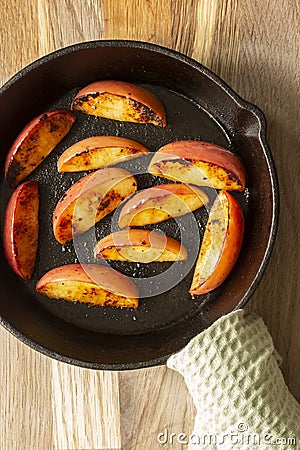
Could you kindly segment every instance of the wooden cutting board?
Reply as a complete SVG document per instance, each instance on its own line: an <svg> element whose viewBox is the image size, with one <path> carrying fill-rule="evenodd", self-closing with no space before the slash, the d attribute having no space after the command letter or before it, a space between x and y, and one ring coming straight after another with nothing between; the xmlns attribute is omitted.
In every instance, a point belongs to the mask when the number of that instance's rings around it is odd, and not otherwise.
<svg viewBox="0 0 300 450"><path fill-rule="evenodd" d="M281 212L279 233L272 260L260 285L247 308L263 315L283 360L283 370L287 384L296 398L300 401L300 340L299 336L300 306L299 258L300 254L299 232L300 226L299 182L300 176L299 139L299 2L270 0L246 0L239 2L232 0L71 0L2 0L0 4L0 38L1 84L28 63L58 48L81 41L97 39L133 39L157 43L180 51L196 59L213 70L232 86L242 97L256 104L265 112L268 122L268 137L278 170L281 190ZM138 449L153 450L163 448L156 439L159 432L191 433L193 428L194 407L181 376L163 367L118 373L86 370L54 361L33 351L1 329L0 336L0 450ZM171 449L188 448L175 442Z"/></svg>

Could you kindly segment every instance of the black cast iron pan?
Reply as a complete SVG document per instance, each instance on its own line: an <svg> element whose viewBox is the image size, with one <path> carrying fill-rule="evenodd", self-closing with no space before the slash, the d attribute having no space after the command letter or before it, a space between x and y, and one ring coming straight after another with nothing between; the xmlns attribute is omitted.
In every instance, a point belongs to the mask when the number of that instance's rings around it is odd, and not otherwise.
<svg viewBox="0 0 300 450"><path fill-rule="evenodd" d="M39 181L41 199L39 248L35 273L32 281L26 283L16 277L7 264L1 247L1 286L0 313L2 325L22 341L44 354L62 361L94 369L131 369L164 363L169 355L181 349L190 339L223 315L246 304L262 277L274 243L278 218L278 191L276 175L270 151L266 142L266 126L264 116L257 108L241 99L220 79L200 64L174 51L146 43L130 41L95 41L76 45L57 51L35 62L21 71L2 87L0 94L1 163L3 167L7 151L19 131L35 116L46 110L57 107L70 108L71 101L77 91L88 83L103 79L112 79L128 81L146 86L160 97L166 106L168 126L164 129L150 125L123 123L77 113L77 121L69 134L56 149L29 178ZM239 259L232 273L220 287L203 298L193 300L188 293L193 271L185 272L184 263L180 263L172 269L168 263L143 265L132 263L114 263L113 267L130 276L152 279L153 275L176 273L179 284L161 293L161 283L170 275L164 275L151 283L137 310L127 310L105 307L96 307L48 299L35 293L35 283L45 272L56 266L79 261L72 244L63 247L56 242L52 233L51 222L54 207L65 190L85 173L69 174L58 174L56 168L57 157L75 141L97 134L118 135L134 139L144 144L152 151L169 142L182 139L202 139L227 147L242 159L247 171L247 188L243 193L235 194L243 208L246 220L245 238ZM199 239L195 242L193 227L196 222L201 241L207 215L205 210L194 213L192 222L184 222L184 235L191 253L197 254ZM145 174L148 160L144 159L123 163L123 167L137 174L139 189L164 181ZM170 220L157 227L174 237L180 236L181 223ZM12 191L5 185L2 168L1 197L1 226L6 205ZM116 215L109 215L96 229L97 238L108 234ZM80 262L94 262L89 247L82 239Z"/></svg>

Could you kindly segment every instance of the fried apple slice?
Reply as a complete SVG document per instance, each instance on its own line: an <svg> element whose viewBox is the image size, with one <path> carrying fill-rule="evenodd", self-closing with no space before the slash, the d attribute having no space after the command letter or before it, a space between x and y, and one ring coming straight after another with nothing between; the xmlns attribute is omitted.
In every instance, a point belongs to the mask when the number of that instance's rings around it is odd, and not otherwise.
<svg viewBox="0 0 300 450"><path fill-rule="evenodd" d="M134 229L127 229L110 234L99 241L94 250L94 256L101 259L139 262L144 263L168 261L187 260L187 250L180 242L157 231Z"/></svg>
<svg viewBox="0 0 300 450"><path fill-rule="evenodd" d="M72 105L72 110L79 110L84 113L92 115L99 116L115 120L147 124L151 123L158 126L165 127L166 123L166 115L164 106L158 97L149 90L137 85L121 81L104 80L90 84L82 89L76 96Z"/></svg>
<svg viewBox="0 0 300 450"><path fill-rule="evenodd" d="M214 203L210 212L198 258L191 287L189 292L194 296L208 293L218 287L227 277L236 263L242 244L244 232L244 220L242 210L238 202L232 195L225 191L220 191Z"/></svg>
<svg viewBox="0 0 300 450"><path fill-rule="evenodd" d="M82 178L69 188L58 202L53 215L53 229L55 237L59 243L64 244L73 240L73 234L81 234L90 228L97 222L115 209L126 198L135 192L137 188L137 183L134 177L126 170L119 168L107 168L101 169Z"/></svg>
<svg viewBox="0 0 300 450"><path fill-rule="evenodd" d="M15 187L37 168L64 137L68 133L76 119L73 113L69 111L60 109L46 112L36 117L23 128L13 143L7 155L5 166L5 178L7 183L11 188Z"/></svg>
<svg viewBox="0 0 300 450"><path fill-rule="evenodd" d="M137 308L139 293L137 287L129 278L117 271L109 267L92 264L87 264L83 265L77 264L69 264L52 269L46 273L38 282L36 288L37 292L51 298L61 299L71 302L78 302L101 306L109 306L133 308Z"/></svg>
<svg viewBox="0 0 300 450"><path fill-rule="evenodd" d="M119 221L119 227L121 228L137 226L141 226L158 223L169 219L173 217L181 216L197 209L209 202L209 198L203 191L198 188L182 184L163 184L140 191L133 195L125 204L120 212Z"/></svg>
<svg viewBox="0 0 300 450"><path fill-rule="evenodd" d="M153 175L185 183L201 186L205 186L217 189L243 191L245 187L245 172L241 162L233 153L215 144L201 141L191 140L173 142L162 147L156 152L151 161L148 170Z"/></svg>
<svg viewBox="0 0 300 450"><path fill-rule="evenodd" d="M38 183L34 181L21 184L13 193L8 203L5 214L3 235L5 255L12 270L19 276L25 280L30 280L34 270L38 245L38 235L39 225L38 221L39 199Z"/></svg>
<svg viewBox="0 0 300 450"><path fill-rule="evenodd" d="M127 160L139 157L150 152L149 150L141 144L130 139L116 136L95 136L77 142L66 150L60 157L58 161L58 172L74 172L98 169L102 167L114 165Z"/></svg>

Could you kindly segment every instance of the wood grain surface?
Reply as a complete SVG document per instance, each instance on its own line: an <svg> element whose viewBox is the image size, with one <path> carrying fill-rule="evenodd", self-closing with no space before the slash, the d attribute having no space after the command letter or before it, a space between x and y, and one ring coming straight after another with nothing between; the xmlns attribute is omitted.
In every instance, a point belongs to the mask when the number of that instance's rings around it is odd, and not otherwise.
<svg viewBox="0 0 300 450"><path fill-rule="evenodd" d="M268 326L283 360L282 367L287 384L296 398L300 401L300 290L299 263L300 249L299 236L300 220L299 181L300 177L299 114L299 33L300 25L299 2L292 0L279 1L275 0L131 0L0 0L0 38L1 84L23 67L37 58L58 48L81 41L113 38L142 40L167 46L180 51L202 62L222 77L244 98L258 105L265 113L268 123L268 137L278 170L281 192L281 210L279 232L274 252L265 276L247 308L261 314ZM192 430L195 409L181 376L163 367L118 373L85 370L54 361L33 351L1 329L0 336L0 450L19 450L132 449L155 450L163 447L157 441L157 434L167 429L172 432L189 434ZM186 446L172 445L172 449L186 448Z"/></svg>

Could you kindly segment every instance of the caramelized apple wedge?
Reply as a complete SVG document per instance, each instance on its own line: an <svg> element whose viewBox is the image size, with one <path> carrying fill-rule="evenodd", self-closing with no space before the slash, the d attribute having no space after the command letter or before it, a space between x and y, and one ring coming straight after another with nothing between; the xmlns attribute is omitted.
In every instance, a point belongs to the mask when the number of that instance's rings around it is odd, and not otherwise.
<svg viewBox="0 0 300 450"><path fill-rule="evenodd" d="M37 168L64 137L68 133L76 119L73 113L70 111L60 109L46 112L36 117L24 127L13 143L7 155L5 166L5 178L7 183L11 188L15 187Z"/></svg>
<svg viewBox="0 0 300 450"><path fill-rule="evenodd" d="M158 223L169 219L173 217L181 216L197 209L201 207L209 202L209 198L203 191L198 188L182 184L163 184L140 191L133 195L125 204L120 212L119 221L119 227L121 228L137 226L141 226Z"/></svg>
<svg viewBox="0 0 300 450"><path fill-rule="evenodd" d="M141 144L130 139L116 136L95 136L80 141L65 150L58 160L58 172L74 172L98 169L107 166L114 165L127 160L139 157L150 152L149 150Z"/></svg>
<svg viewBox="0 0 300 450"><path fill-rule="evenodd" d="M113 233L99 241L94 250L94 256L101 259L139 262L144 263L168 261L186 260L188 255L185 247L180 242L157 231L144 230L138 229L128 229Z"/></svg>
<svg viewBox="0 0 300 450"><path fill-rule="evenodd" d="M136 191L137 187L137 183L134 177L126 170L119 168L106 168L101 169L82 178L74 184L67 190L58 203L54 211L53 218L53 229L55 237L59 243L64 244L73 240L73 234L81 234L90 228L97 222L118 207L121 202Z"/></svg>
<svg viewBox="0 0 300 450"><path fill-rule="evenodd" d="M8 203L5 214L3 235L5 255L12 270L19 276L25 280L30 280L34 270L38 245L38 238L39 224L38 220L39 202L39 198L38 183L34 181L30 182L26 182L19 186L13 193Z"/></svg>
<svg viewBox="0 0 300 450"><path fill-rule="evenodd" d="M84 113L120 121L132 122L145 124L149 123L163 127L166 125L166 115L164 106L158 97L149 90L137 85L121 81L104 80L92 83L82 89L76 96L72 105L72 110L79 110Z"/></svg>
<svg viewBox="0 0 300 450"><path fill-rule="evenodd" d="M244 220L242 210L238 202L232 195L225 191L220 191L211 209L205 231L197 262L191 287L189 292L194 296L208 293L218 287L224 281L231 271L238 257L242 245L244 230Z"/></svg>
<svg viewBox="0 0 300 450"><path fill-rule="evenodd" d="M92 264L87 264L82 266L79 264L68 264L53 269L46 273L38 282L36 288L37 292L51 298L61 299L71 302L78 302L101 306L108 306L132 308L136 308L138 305L139 292L136 286L129 278L117 271L109 267Z"/></svg>
<svg viewBox="0 0 300 450"><path fill-rule="evenodd" d="M156 152L151 161L148 170L150 174L181 182L201 186L205 186L217 189L243 191L245 187L245 171L239 158L229 151L215 144L201 141L191 140L173 142L162 147Z"/></svg>

